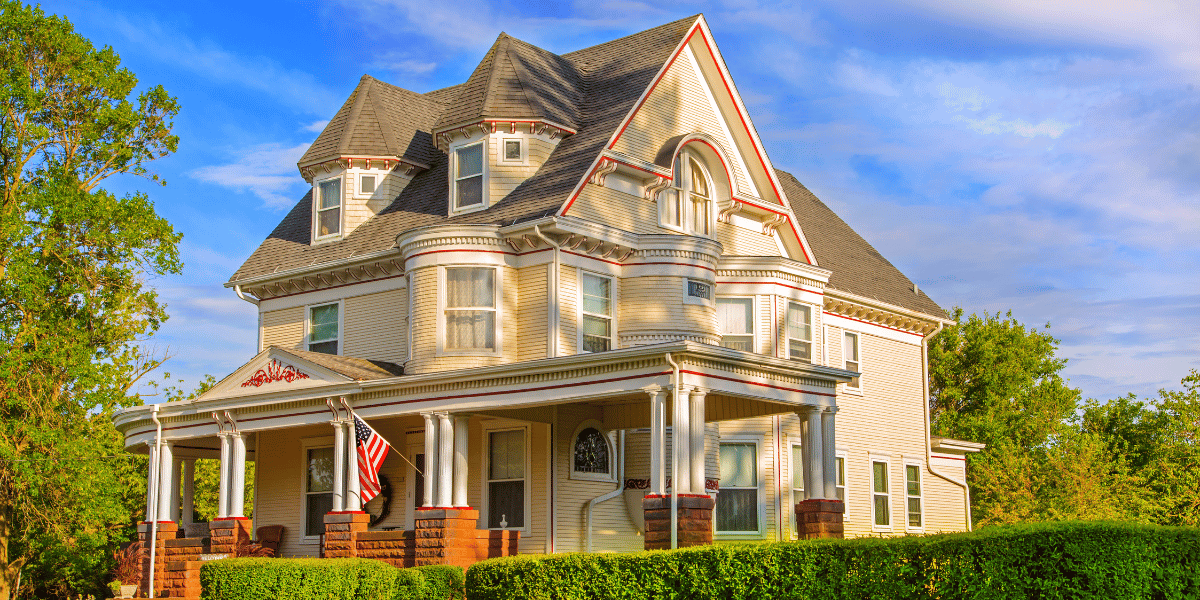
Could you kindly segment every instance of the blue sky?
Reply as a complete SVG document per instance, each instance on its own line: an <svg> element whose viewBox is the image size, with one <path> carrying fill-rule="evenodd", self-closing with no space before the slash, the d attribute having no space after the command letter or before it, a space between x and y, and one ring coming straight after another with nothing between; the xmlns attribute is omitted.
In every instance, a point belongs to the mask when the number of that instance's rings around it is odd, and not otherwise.
<svg viewBox="0 0 1200 600"><path fill-rule="evenodd" d="M1200 367L1200 17L1199 3L996 0L814 1L796 5L752 2L521 2L373 0L280 3L55 1L41 4L47 12L65 15L97 45L111 45L145 85L162 84L181 101L179 153L152 165L169 183L161 189L134 177L110 180L110 189L149 191L159 211L183 232L184 275L155 281L173 316L151 343L172 356L164 369L190 387L206 373L223 377L255 353L255 309L221 286L306 190L294 163L365 73L419 92L463 82L501 30L560 54L703 11L774 164L794 174L944 307L978 311L1008 311L1029 326L1050 323L1072 384L1096 399L1176 387L1189 369Z"/></svg>

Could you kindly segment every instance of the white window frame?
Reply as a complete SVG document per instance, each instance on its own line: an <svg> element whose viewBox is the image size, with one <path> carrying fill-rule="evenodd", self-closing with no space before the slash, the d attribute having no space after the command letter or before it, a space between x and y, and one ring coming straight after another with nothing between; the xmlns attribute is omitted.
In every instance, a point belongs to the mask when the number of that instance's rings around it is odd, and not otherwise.
<svg viewBox="0 0 1200 600"><path fill-rule="evenodd" d="M914 459L907 459L903 461L905 473L904 474L904 518L905 530L909 532L921 533L925 531L927 516L926 506L924 501L925 481L923 470L924 465L921 461ZM921 526L910 526L908 504L910 500L916 498L920 504ZM908 475L907 471L909 467L915 467L917 470L918 478L919 494L914 496L908 494Z"/></svg>
<svg viewBox="0 0 1200 600"><path fill-rule="evenodd" d="M531 431L528 424L497 423L485 423L482 429L482 442L483 446L482 467L480 475L481 487L480 525L487 529L501 530L497 528L487 528L490 521L489 483L490 463L490 433L519 430L524 431L525 461L524 491L523 495L525 516L524 526L520 528L509 527L503 530L520 531L523 537L529 534L532 520L531 507L532 507L531 496L532 490Z"/></svg>
<svg viewBox="0 0 1200 600"><path fill-rule="evenodd" d="M891 469L892 460L890 456L879 454L869 454L868 458L870 489L870 500L871 526L873 531L890 532L895 530L895 508L892 504L892 495L893 479ZM884 463L888 479L885 492L879 493L875 491L874 463ZM877 495L886 495L886 505L888 509L888 525L878 525L875 512L875 500Z"/></svg>
<svg viewBox="0 0 1200 600"><path fill-rule="evenodd" d="M711 238L715 238L715 210L717 202L715 185L702 156L696 154L685 148L675 158L680 168L675 170L673 164L672 185L657 194L656 202L659 210L659 224L663 228L691 235ZM691 200L691 159L701 166L701 173L709 190L707 213L707 232L698 232L689 225L694 222L694 204ZM675 194L679 205L679 225L671 224L667 218L668 210L667 205L670 194Z"/></svg>
<svg viewBox="0 0 1200 600"><path fill-rule="evenodd" d="M345 316L344 305L344 301L341 299L330 302L323 302L305 305L304 338L304 350L309 351L311 342L310 337L312 326L312 309L332 305L337 305L338 309L338 336L333 340L324 340L318 343L322 343L333 341L337 341L337 356L343 355L345 342L344 337L344 320Z"/></svg>
<svg viewBox="0 0 1200 600"><path fill-rule="evenodd" d="M355 193L356 197L361 198L370 199L379 191L383 176L382 174L373 172L359 172L354 174L356 180ZM375 180L375 187L373 192L367 192L363 191L363 178L370 177Z"/></svg>
<svg viewBox="0 0 1200 600"><path fill-rule="evenodd" d="M579 424L570 438L569 454L570 468L570 479L575 480L607 482L616 482L616 443L614 439L614 433L605 429L600 421L592 419L588 419ZM594 428L600 432L608 445L608 473L598 473L580 472L575 470L574 453L574 448L580 434L587 428Z"/></svg>
<svg viewBox="0 0 1200 600"><path fill-rule="evenodd" d="M346 218L346 199L344 173L340 173L335 176L313 181L312 225L311 234L314 243L332 241L341 239L345 230ZM335 180L338 182L339 194L339 203L338 207L339 213L338 232L325 235L319 235L320 221L320 212L331 209L321 209L321 185Z"/></svg>
<svg viewBox="0 0 1200 600"><path fill-rule="evenodd" d="M577 277L578 285L577 314L577 347L579 353L588 353L584 348L584 317L589 316L608 319L610 324L609 333L609 342L610 350L617 350L617 322L616 318L617 310L617 279L612 275L578 268ZM583 280L584 276L592 276L609 280L609 303L610 315L603 315L584 311L584 289Z"/></svg>
<svg viewBox="0 0 1200 600"><path fill-rule="evenodd" d="M308 452L314 449L333 448L336 456L336 449L333 436L312 437L301 438L301 446L302 482L300 493L301 523L299 530L299 543L303 545L320 544L321 534L313 535L306 535L307 515L307 503L309 494L308 485Z"/></svg>
<svg viewBox="0 0 1200 600"><path fill-rule="evenodd" d="M862 333L842 328L842 336L841 343L842 353L842 369L853 370L860 373L857 386L852 385L850 382L843 384L845 391L859 395L863 394L862 369ZM849 361L846 355L846 340L847 336L853 336L856 342L857 356L857 361ZM849 369L849 362L856 362L858 366L854 369Z"/></svg>
<svg viewBox="0 0 1200 600"><path fill-rule="evenodd" d="M485 210L490 206L489 181L489 170L488 139L486 136L477 141L453 147L449 149L449 162L450 192L448 200L449 204L449 215L463 214ZM482 179L481 194L482 200L481 204L461 208L457 206L458 161L457 156L457 151L477 145L481 147L481 174L479 175Z"/></svg>
<svg viewBox="0 0 1200 600"><path fill-rule="evenodd" d="M504 136L499 138L497 154L497 159L498 163L514 165L524 165L528 164L528 140L522 137ZM508 159L506 155L507 143L513 141L519 142L520 148L520 157L517 159Z"/></svg>
<svg viewBox="0 0 1200 600"><path fill-rule="evenodd" d="M711 282L703 279L687 277L683 279L683 299L685 304L696 304L715 308L716 287L715 282ZM690 287L693 282L707 286L708 290L708 297L706 298L690 295Z"/></svg>
<svg viewBox="0 0 1200 600"><path fill-rule="evenodd" d="M755 446L756 460L757 464L758 500L757 504L758 512L758 531L721 531L716 529L717 519L716 515L717 511L714 505L713 518L714 536L724 539L760 539L764 534L766 523L766 485L765 462L762 451L764 443L763 436L746 435L723 435L718 438L718 454L719 452L720 444L731 443L743 444L752 442ZM719 475L719 457L718 459L718 477Z"/></svg>
<svg viewBox="0 0 1200 600"><path fill-rule="evenodd" d="M816 364L814 360L814 347L813 334L815 330L814 321L815 306L795 300L789 299L784 308L783 323L783 334L787 357L790 360L794 360L798 362L806 362L799 359L793 359L791 355L791 341L795 339L809 344L809 359L806 364ZM792 304L808 309L808 327L810 336L808 340L790 337L790 329L788 315Z"/></svg>
<svg viewBox="0 0 1200 600"><path fill-rule="evenodd" d="M449 264L438 266L437 320L436 327L437 340L436 351L437 356L498 356L502 354L503 343L502 334L504 329L502 321L503 313L501 308L503 299L503 284L504 274L499 266L483 264ZM494 274L494 305L493 309L495 313L494 324L494 332L495 348L491 350L483 349L457 350L447 350L445 346L446 327L445 319L447 308L446 296L447 290L446 271L453 268L485 268L492 269ZM475 309L453 309L457 310L477 310Z"/></svg>
<svg viewBox="0 0 1200 600"><path fill-rule="evenodd" d="M788 452L787 459L789 468L787 474L788 488L791 508L790 519L792 523L792 529L795 539L800 539L799 522L795 514L794 507L804 499L803 488L798 491L792 484L794 479L793 474L797 465L794 464L795 449L800 448L803 457L803 446L801 441L793 437L791 441L787 444ZM806 479L808 474L804 472L803 458L799 465L801 472L801 476Z"/></svg>
<svg viewBox="0 0 1200 600"><path fill-rule="evenodd" d="M720 300L750 300L751 310L749 327L751 340L749 352L755 353L759 353L759 329L758 324L760 323L759 304L757 296L733 295L714 296L714 306L718 305ZM744 337L746 334L729 334ZM719 332L722 338L726 335L724 332Z"/></svg>
<svg viewBox="0 0 1200 600"><path fill-rule="evenodd" d="M845 506L849 506L849 488L848 484L849 478L848 470L850 464L847 450L835 450L835 459L840 459L842 463L842 468L841 472L842 478L842 483L834 486L842 490L842 500ZM850 514L848 510L843 515L843 521L850 521Z"/></svg>

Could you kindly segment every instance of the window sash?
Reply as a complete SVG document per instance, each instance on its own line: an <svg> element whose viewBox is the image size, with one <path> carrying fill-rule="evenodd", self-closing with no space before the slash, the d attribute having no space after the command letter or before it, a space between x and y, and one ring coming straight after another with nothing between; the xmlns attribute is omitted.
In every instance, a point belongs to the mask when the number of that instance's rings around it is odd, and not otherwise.
<svg viewBox="0 0 1200 600"><path fill-rule="evenodd" d="M460 209L483 205L484 200L483 161L483 144L474 144L469 146L458 148L455 152L455 207Z"/></svg>
<svg viewBox="0 0 1200 600"><path fill-rule="evenodd" d="M504 159L507 161L520 161L522 158L522 140L504 140Z"/></svg>
<svg viewBox="0 0 1200 600"><path fill-rule="evenodd" d="M445 271L445 284L444 349L449 350L496 350L496 269L488 267L448 267Z"/></svg>
<svg viewBox="0 0 1200 600"><path fill-rule="evenodd" d="M874 525L881 527L889 527L891 524L889 511L890 497L888 490L888 462L872 461L872 480L874 516Z"/></svg>
<svg viewBox="0 0 1200 600"><path fill-rule="evenodd" d="M835 483L837 499L843 502L846 500L846 485L845 462L845 458L841 456L835 456L835 474L836 478Z"/></svg>
<svg viewBox="0 0 1200 600"><path fill-rule="evenodd" d="M322 447L320 448L308 448L305 452L306 464L305 487L305 536L316 536L324 533L324 515L332 510L333 473L334 451L333 447Z"/></svg>
<svg viewBox="0 0 1200 600"><path fill-rule="evenodd" d="M759 510L758 446L753 442L721 442L719 448L719 458L721 489L717 496L715 511L716 531L730 533L756 533L760 531Z"/></svg>
<svg viewBox="0 0 1200 600"><path fill-rule="evenodd" d="M318 199L316 225L317 229L316 236L321 237L340 234L341 204L341 178L319 182L317 187Z"/></svg>
<svg viewBox="0 0 1200 600"><path fill-rule="evenodd" d="M717 298L716 303L719 330L722 334L721 345L728 348L745 351L753 352L754 333L753 298Z"/></svg>
<svg viewBox="0 0 1200 600"><path fill-rule="evenodd" d="M376 177L373 175L363 175L360 179L360 194L373 194L376 190Z"/></svg>
<svg viewBox="0 0 1200 600"><path fill-rule="evenodd" d="M340 306L336 303L309 307L309 333L307 343L307 350L317 352L337 355L340 337Z"/></svg>
<svg viewBox="0 0 1200 600"><path fill-rule="evenodd" d="M794 302L790 302L788 306L787 323L788 350L790 359L802 362L812 362L812 338L811 307Z"/></svg>
<svg viewBox="0 0 1200 600"><path fill-rule="evenodd" d="M922 527L923 519L922 500L920 480L920 469L918 465L905 465L906 477L907 515L908 528L918 528Z"/></svg>
<svg viewBox="0 0 1200 600"><path fill-rule="evenodd" d="M488 497L488 528L500 528L502 519L508 528L524 528L526 480L526 466L525 429L520 429L488 431L488 466L487 475Z"/></svg>
<svg viewBox="0 0 1200 600"><path fill-rule="evenodd" d="M846 370L859 372L861 368L859 360L859 338L858 333L844 332L843 355ZM860 377L856 376L847 385L852 388L858 388L861 386Z"/></svg>

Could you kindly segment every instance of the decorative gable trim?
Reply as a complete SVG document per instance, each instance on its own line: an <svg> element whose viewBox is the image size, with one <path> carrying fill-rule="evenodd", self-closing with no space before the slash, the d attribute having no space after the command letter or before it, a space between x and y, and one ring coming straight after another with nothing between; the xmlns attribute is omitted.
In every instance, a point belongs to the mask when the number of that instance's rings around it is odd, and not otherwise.
<svg viewBox="0 0 1200 600"><path fill-rule="evenodd" d="M289 383L302 379L310 379L309 375L292 365L284 363L274 358L264 367L259 369L248 379L241 383L240 387L260 387L269 383L282 381Z"/></svg>
<svg viewBox="0 0 1200 600"><path fill-rule="evenodd" d="M468 139L478 131L486 135L501 132L507 132L513 135L519 131L528 133L532 135L548 135L551 140L577 133L575 129L562 124L546 120L481 119L438 129L433 132L434 143L440 151L447 152L456 135Z"/></svg>

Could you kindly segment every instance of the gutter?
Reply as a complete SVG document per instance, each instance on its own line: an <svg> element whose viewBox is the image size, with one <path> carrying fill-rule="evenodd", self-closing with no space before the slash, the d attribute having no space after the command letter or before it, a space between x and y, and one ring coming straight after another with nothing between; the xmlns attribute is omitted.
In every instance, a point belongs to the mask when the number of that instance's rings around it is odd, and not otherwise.
<svg viewBox="0 0 1200 600"><path fill-rule="evenodd" d="M963 492L967 531L972 531L972 519L969 486L965 481L959 481L935 469L932 463L932 454L930 434L929 379L927 356L927 346L930 339L938 334L945 326L939 322L934 332L922 338L921 351L923 382L923 401L925 428L926 469L932 474L962 488Z"/></svg>
<svg viewBox="0 0 1200 600"><path fill-rule="evenodd" d="M592 549L593 511L595 505L609 500L622 494L624 490L625 456L625 443L626 431L621 429L618 433L617 456L615 457L617 466L617 485L616 489L588 501L586 509L585 551L591 553Z"/></svg>
<svg viewBox="0 0 1200 600"><path fill-rule="evenodd" d="M159 518L160 490L162 486L160 479L162 457L161 453L162 441L162 424L158 417L159 405L155 404L151 409L151 419L157 427L155 442L155 459L150 467L155 475L153 479L155 484L151 492L152 501L151 520L149 580L148 589L148 598L154 598L156 556L157 540L157 526Z"/></svg>

